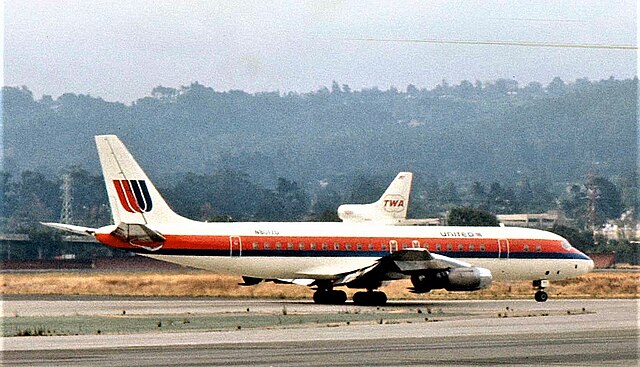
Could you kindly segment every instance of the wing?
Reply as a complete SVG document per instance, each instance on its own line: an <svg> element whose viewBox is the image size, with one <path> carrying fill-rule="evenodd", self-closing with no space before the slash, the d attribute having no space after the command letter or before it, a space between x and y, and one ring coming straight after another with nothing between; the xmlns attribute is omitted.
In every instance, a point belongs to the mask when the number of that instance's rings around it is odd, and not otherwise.
<svg viewBox="0 0 640 367"><path fill-rule="evenodd" d="M374 264L352 272L338 275L332 285L345 285L351 288L359 288L374 289L380 287L384 281L410 278L413 285L412 292L419 293L429 292L430 290L443 288L452 291L469 291L481 289L490 286L492 279L491 272L487 269L475 266L465 262L445 256L431 253L425 249L408 249L392 253L377 260Z"/></svg>
<svg viewBox="0 0 640 367"><path fill-rule="evenodd" d="M387 255L359 268L349 268L344 265L334 266L328 265L303 271L297 274L301 277L294 279L266 279L266 281L312 286L329 283L333 286L346 286L350 288L376 289L382 286L383 282L407 278L411 279L413 286L410 290L415 293L424 293L434 289L446 289L450 291L470 291L482 289L490 286L492 279L491 272L487 269L475 266L466 262L430 252L425 249L406 249ZM241 285L252 285L264 279L249 278Z"/></svg>

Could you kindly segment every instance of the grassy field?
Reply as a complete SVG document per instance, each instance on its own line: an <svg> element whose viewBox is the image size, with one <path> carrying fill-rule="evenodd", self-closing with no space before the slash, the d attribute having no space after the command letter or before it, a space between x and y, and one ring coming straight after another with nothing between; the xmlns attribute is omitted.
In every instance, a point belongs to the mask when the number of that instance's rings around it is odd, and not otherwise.
<svg viewBox="0 0 640 367"><path fill-rule="evenodd" d="M244 287L238 285L241 277L220 275L203 272L178 272L110 273L78 272L68 273L53 272L49 273L17 273L1 274L2 284L0 295L86 295L200 297L302 299L311 297L314 290L303 286L262 283L256 286ZM640 272L599 272L564 281L552 282L547 291L552 298L638 298L638 286L640 282ZM534 291L530 282L496 282L488 289L475 292L450 292L438 290L425 294L412 294L406 289L412 285L407 280L392 282L383 289L390 299L487 299L532 298ZM350 297L356 290L346 290Z"/></svg>

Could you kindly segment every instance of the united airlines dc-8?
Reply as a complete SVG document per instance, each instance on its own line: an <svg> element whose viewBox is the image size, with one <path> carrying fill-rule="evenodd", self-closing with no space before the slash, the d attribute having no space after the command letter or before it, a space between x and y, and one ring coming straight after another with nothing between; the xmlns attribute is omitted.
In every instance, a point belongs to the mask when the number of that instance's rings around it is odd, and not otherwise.
<svg viewBox="0 0 640 367"><path fill-rule="evenodd" d="M489 287L493 280L531 280L536 288L535 299L540 302L548 300L544 288L552 281L578 276L593 270L593 261L562 237L546 231L525 228L493 227L402 226L353 221L341 223L298 222L292 223L273 222L211 223L192 221L173 212L144 172L116 135L103 135L95 137L114 223L97 229L58 223L42 223L51 227L92 236L107 246L132 252L155 259L215 272L242 276L245 285L254 285L264 281L276 281L315 287L314 302L325 304L341 304L347 301L346 292L335 288L343 286L364 290L354 293L353 303L361 305L381 305L387 302L386 293L376 290L388 281L410 278L413 286L410 292L425 293L433 289L445 289L451 291L473 291Z"/></svg>

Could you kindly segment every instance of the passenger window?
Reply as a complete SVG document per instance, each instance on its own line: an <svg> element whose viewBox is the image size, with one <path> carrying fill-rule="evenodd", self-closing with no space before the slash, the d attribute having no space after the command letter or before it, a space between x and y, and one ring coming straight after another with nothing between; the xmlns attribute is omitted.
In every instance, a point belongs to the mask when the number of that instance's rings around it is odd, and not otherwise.
<svg viewBox="0 0 640 367"><path fill-rule="evenodd" d="M401 247L402 247L403 250L407 249L407 247L408 247L406 243L403 243Z"/></svg>
<svg viewBox="0 0 640 367"><path fill-rule="evenodd" d="M315 243L311 243L310 246L310 250L316 250L316 245Z"/></svg>
<svg viewBox="0 0 640 367"><path fill-rule="evenodd" d="M485 252L485 245L480 245L480 250L481 252Z"/></svg>
<svg viewBox="0 0 640 367"><path fill-rule="evenodd" d="M350 243L346 243L345 247L347 251L351 250L351 245Z"/></svg>
<svg viewBox="0 0 640 367"><path fill-rule="evenodd" d="M300 242L299 245L299 250L305 250L305 246L304 242Z"/></svg>
<svg viewBox="0 0 640 367"><path fill-rule="evenodd" d="M264 245L264 249L267 250L270 248L270 244L267 242L265 242Z"/></svg>
<svg viewBox="0 0 640 367"><path fill-rule="evenodd" d="M384 244L381 244L381 249L382 251L386 251L387 250L387 246L386 243L382 243Z"/></svg>
<svg viewBox="0 0 640 367"><path fill-rule="evenodd" d="M328 250L328 245L327 243L323 243L322 246L322 250Z"/></svg>
<svg viewBox="0 0 640 367"><path fill-rule="evenodd" d="M293 243L289 242L287 245L287 247L289 250L293 250L293 245L294 247Z"/></svg>
<svg viewBox="0 0 640 367"><path fill-rule="evenodd" d="M280 250L281 248L281 244L280 242L276 242L275 246L277 250Z"/></svg>
<svg viewBox="0 0 640 367"><path fill-rule="evenodd" d="M441 251L441 244L436 244L435 247L435 251Z"/></svg>
<svg viewBox="0 0 640 367"><path fill-rule="evenodd" d="M370 243L369 245L368 243L368 249L369 251L373 251L374 249L374 245Z"/></svg>
<svg viewBox="0 0 640 367"><path fill-rule="evenodd" d="M333 244L334 250L339 250L340 248L339 242L338 244L337 242Z"/></svg>
<svg viewBox="0 0 640 367"><path fill-rule="evenodd" d="M358 243L357 244L357 250L360 251L362 250L362 244Z"/></svg>
<svg viewBox="0 0 640 367"><path fill-rule="evenodd" d="M257 242L253 242L252 247L255 251L256 250L260 247L259 246Z"/></svg>
<svg viewBox="0 0 640 367"><path fill-rule="evenodd" d="M529 252L529 247L528 245L524 245L523 250L525 252Z"/></svg>
<svg viewBox="0 0 640 367"><path fill-rule="evenodd" d="M451 244L447 244L447 251L452 251L452 245Z"/></svg>
<svg viewBox="0 0 640 367"><path fill-rule="evenodd" d="M470 244L469 247L469 251L471 251L471 252L475 251L475 246L472 244Z"/></svg>
<svg viewBox="0 0 640 367"><path fill-rule="evenodd" d="M541 252L542 250L540 245L536 245L536 249L535 247L536 252Z"/></svg>
<svg viewBox="0 0 640 367"><path fill-rule="evenodd" d="M464 251L464 246L461 244L459 244L458 247L458 251Z"/></svg>

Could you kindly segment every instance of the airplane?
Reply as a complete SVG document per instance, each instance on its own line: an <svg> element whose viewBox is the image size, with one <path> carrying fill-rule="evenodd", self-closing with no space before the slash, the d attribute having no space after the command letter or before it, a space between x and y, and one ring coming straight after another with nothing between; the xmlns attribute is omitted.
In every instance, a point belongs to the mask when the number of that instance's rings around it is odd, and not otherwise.
<svg viewBox="0 0 640 367"><path fill-rule="evenodd" d="M160 260L200 269L241 276L245 285L254 285L266 280L315 287L313 301L320 304L344 304L347 300L346 291L333 289L342 286L362 290L353 295L352 302L357 305L384 305L387 301L386 293L376 290L387 282L399 279L411 279L411 293L426 293L433 289L445 289L449 291L474 291L489 287L493 280L532 280L537 291L534 298L539 302L547 301L548 295L544 290L551 281L574 277L592 271L594 262L559 235L535 229L512 227L393 226L367 223L268 222L216 223L199 222L180 216L172 210L118 137L114 135L95 136L114 224L96 228L57 223L41 223L47 226L76 233L93 236L104 245Z"/></svg>
<svg viewBox="0 0 640 367"><path fill-rule="evenodd" d="M344 204L338 207L338 216L344 222L349 223L372 222L382 224L398 224L407 217L407 213L412 180L412 172L400 172L392 182L380 198L376 202L368 204Z"/></svg>

